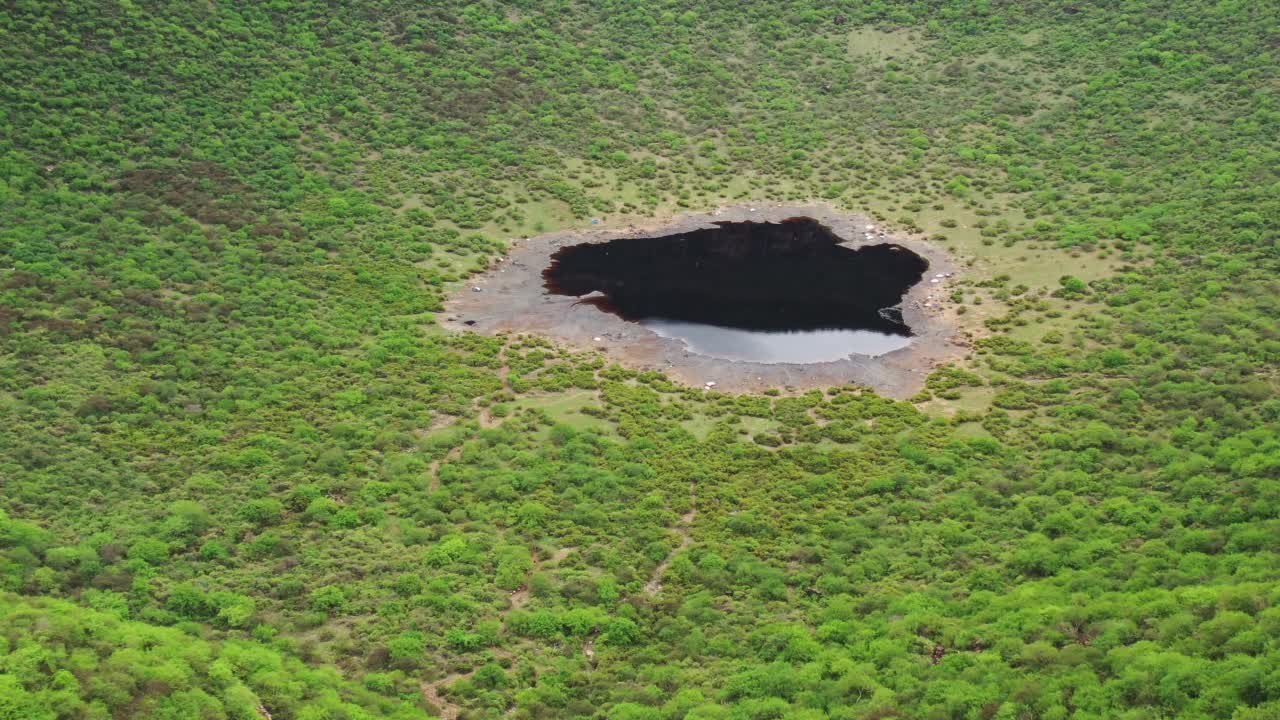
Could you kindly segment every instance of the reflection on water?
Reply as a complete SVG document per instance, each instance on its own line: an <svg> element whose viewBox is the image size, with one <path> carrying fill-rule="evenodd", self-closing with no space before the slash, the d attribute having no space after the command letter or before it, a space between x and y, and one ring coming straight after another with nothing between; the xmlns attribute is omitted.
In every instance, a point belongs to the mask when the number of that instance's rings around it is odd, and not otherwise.
<svg viewBox="0 0 1280 720"><path fill-rule="evenodd" d="M727 360L767 363L791 363L802 364L837 361L853 355L878 356L908 346L912 340L909 336L868 330L839 329L771 332L722 327L654 318L639 321L642 325L663 337L680 340L694 353Z"/></svg>
<svg viewBox="0 0 1280 720"><path fill-rule="evenodd" d="M849 249L831 230L811 218L800 217L778 222L724 222L711 227L654 238L630 238L569 246L557 250L543 276L548 292L582 298L582 302L643 324L659 334L682 340L692 352L726 359L773 363L811 363L838 360L853 354L876 357L909 344L911 331L895 308L910 287L920 281L929 263L904 247L885 243Z"/></svg>

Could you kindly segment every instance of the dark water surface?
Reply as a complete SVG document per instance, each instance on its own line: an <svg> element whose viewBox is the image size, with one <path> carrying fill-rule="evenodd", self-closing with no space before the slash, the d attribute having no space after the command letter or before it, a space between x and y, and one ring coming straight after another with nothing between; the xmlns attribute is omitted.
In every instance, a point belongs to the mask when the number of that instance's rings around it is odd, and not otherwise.
<svg viewBox="0 0 1280 720"><path fill-rule="evenodd" d="M543 276L548 292L573 297L601 293L585 300L625 319L643 324L660 335L682 340L692 352L729 359L771 363L807 363L837 360L853 354L880 355L908 344L912 332L893 308L928 269L927 261L903 247L889 244L864 246L855 250L838 246L844 240L811 218L795 218L779 222L725 222L713 228L655 238L624 239L570 246L557 250Z"/></svg>

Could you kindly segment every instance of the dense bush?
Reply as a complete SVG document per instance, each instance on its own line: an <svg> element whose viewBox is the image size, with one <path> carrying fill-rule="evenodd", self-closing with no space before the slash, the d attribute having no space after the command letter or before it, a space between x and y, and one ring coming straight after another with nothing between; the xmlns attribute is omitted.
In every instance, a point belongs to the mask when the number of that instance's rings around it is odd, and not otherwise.
<svg viewBox="0 0 1280 720"><path fill-rule="evenodd" d="M34 2L10 3L0 28L0 591L0 718L336 718L444 716L550 718L1270 718L1280 711L1280 449L1276 387L1280 191L1274 2L772 3L120 3ZM949 293L975 343L972 358L933 373L911 403L852 388L737 396L693 390L531 337L444 333L436 322L446 294L504 250L509 238L602 218L614 221L726 203L818 199L933 234L967 270Z"/></svg>

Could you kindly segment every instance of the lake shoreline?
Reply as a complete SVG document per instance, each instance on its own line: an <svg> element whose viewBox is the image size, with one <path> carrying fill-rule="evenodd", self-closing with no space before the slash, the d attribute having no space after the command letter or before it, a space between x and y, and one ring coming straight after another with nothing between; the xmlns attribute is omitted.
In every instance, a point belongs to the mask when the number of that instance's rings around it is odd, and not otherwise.
<svg viewBox="0 0 1280 720"><path fill-rule="evenodd" d="M869 387L890 398L908 398L920 392L931 369L964 356L969 351L955 316L940 309L939 302L960 271L955 262L935 244L885 231L878 222L822 204L757 203L725 207L709 212L690 212L662 221L618 227L601 226L550 233L515 242L506 255L485 272L468 280L466 286L448 298L439 323L447 329L462 332L535 334L579 350L594 349L626 368L662 371L677 382L698 388L713 382L717 391L756 392L776 388L798 391L850 384ZM855 355L837 361L803 364L750 362L721 359L692 352L679 340L663 337L640 324L623 320L575 297L553 295L545 290L542 273L557 250L572 244L605 242L621 238L653 238L710 227L715 222L777 222L796 217L810 217L834 231L849 248L896 243L927 259L929 267L922 281L908 289L899 307L914 336L909 346L875 357Z"/></svg>

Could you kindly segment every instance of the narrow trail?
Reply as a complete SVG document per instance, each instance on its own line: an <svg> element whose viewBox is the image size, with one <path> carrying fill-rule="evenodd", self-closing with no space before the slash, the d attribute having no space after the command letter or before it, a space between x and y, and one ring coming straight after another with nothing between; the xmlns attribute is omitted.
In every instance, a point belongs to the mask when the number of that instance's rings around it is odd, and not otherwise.
<svg viewBox="0 0 1280 720"><path fill-rule="evenodd" d="M476 668L463 673L453 673L434 681L421 683L421 692L424 699L439 710L441 720L456 720L464 709L441 694L451 685L474 675ZM510 594L508 608L499 613L499 619L504 622L509 614L526 606L532 596L528 582ZM457 459L463 450L461 445L452 449L442 458L431 463L429 469L431 480L429 487L431 493L437 491L440 485L439 471L442 465ZM486 429L497 427L505 419L492 416L489 407L481 407L478 417L479 428ZM576 549L570 547L557 549L546 561L558 564ZM509 365L504 362L498 373L504 390L508 388ZM534 552L532 556L531 576L541 568L543 562ZM509 651L494 648L493 653L499 657L514 657ZM594 650L583 646L589 658L594 658ZM587 644L594 644L589 639Z"/></svg>
<svg viewBox="0 0 1280 720"><path fill-rule="evenodd" d="M461 445L450 450L444 458L432 462L429 467L429 474L431 478L429 486L429 492L436 492L440 487L439 471L442 465L457 459L461 452ZM487 407L481 409L477 420L481 429L489 429L499 426L503 419L493 417ZM499 370L499 375L503 388L507 388L507 379L510 372L510 367L504 363Z"/></svg>
<svg viewBox="0 0 1280 720"><path fill-rule="evenodd" d="M430 481L428 491L433 493L439 490L440 482L439 471L443 464L457 459L461 455L462 445L453 448L446 454L444 458L433 461L429 467Z"/></svg>
<svg viewBox="0 0 1280 720"><path fill-rule="evenodd" d="M442 696L440 690L460 680L470 677L476 671L473 669L465 673L454 673L432 682L421 682L420 690L423 697L431 706L438 709L441 720L455 720L460 716L461 708ZM429 492L433 493L439 490L440 484L439 470L442 464L457 459L461 452L462 446L453 448L442 458L431 463L429 470L431 479L429 486Z"/></svg>
<svg viewBox="0 0 1280 720"><path fill-rule="evenodd" d="M420 687L423 698L439 710L441 720L457 720L463 708L452 702L441 693L456 682L472 677L476 671L476 667L464 673L453 673L433 682L423 682ZM524 607L532 596L527 582L523 587L511 593L508 608L499 613L500 620L504 622L508 614ZM558 564L576 549L569 547L556 550L546 561ZM494 647L492 651L495 657L513 659L514 654L504 649ZM541 568L543 561L534 553L532 558L533 565L530 571L530 576ZM594 658L594 650L588 657Z"/></svg>
<svg viewBox="0 0 1280 720"><path fill-rule="evenodd" d="M423 697L434 707L439 709L439 719L444 720L457 720L462 709L441 695L440 690L460 680L465 679L474 674L474 669L465 673L455 673L430 683L426 682L422 683L421 690Z"/></svg>
<svg viewBox="0 0 1280 720"><path fill-rule="evenodd" d="M501 424L503 418L496 418L492 416L489 407L482 407L479 416L479 424L482 429L488 429L496 427ZM508 388L508 379L510 372L510 368L508 364L504 363L499 369L498 376L504 390Z"/></svg>
<svg viewBox="0 0 1280 720"><path fill-rule="evenodd" d="M527 582L523 587L511 593L510 598L511 606L499 616L504 620L506 615L512 611L522 609L528 602L530 598L529 584ZM559 563L576 549L569 547L557 549L546 561L553 563ZM530 572L530 577L541 569L543 563L534 552L532 559L533 563Z"/></svg>
<svg viewBox="0 0 1280 720"><path fill-rule="evenodd" d="M692 544L691 531L691 526L696 514L696 486L690 482L691 509L681 517L679 522L674 529L681 535L681 541L679 547L669 553L654 570L649 580L644 587L643 592L650 596L655 596L660 592L662 587L661 580L674 557Z"/></svg>

